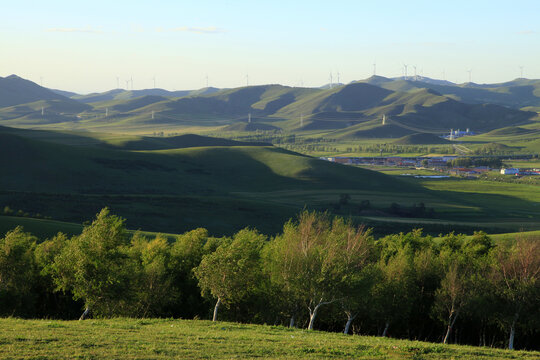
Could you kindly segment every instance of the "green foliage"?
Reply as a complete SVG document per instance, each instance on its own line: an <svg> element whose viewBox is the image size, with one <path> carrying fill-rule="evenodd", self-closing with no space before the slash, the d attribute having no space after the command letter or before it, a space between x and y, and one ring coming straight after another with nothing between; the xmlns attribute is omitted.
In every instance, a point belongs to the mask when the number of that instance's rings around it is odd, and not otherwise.
<svg viewBox="0 0 540 360"><path fill-rule="evenodd" d="M82 304L100 318L123 315L142 317L207 317L212 305L207 299L216 299L214 319L221 302L228 307L223 317L244 322L284 324L293 319L297 325L312 329L317 318L317 328L337 330L347 321L346 331L376 335L423 338L439 342L443 334L446 342L464 342L495 346L504 346L510 332L520 348L535 348L534 338L538 335L538 310L540 261L537 238L515 235L514 239L494 241L482 231L467 237L453 232L437 239L424 235L421 230L391 235L374 241L370 231L356 226L350 221L324 213L305 211L285 224L282 233L270 239L255 230L245 229L228 238L212 238L206 229L199 228L173 238L158 234L126 233L122 219L103 209L81 234L71 238L61 233L36 245L37 239L17 228L0 240L0 303L3 314L73 318ZM328 348L320 351L325 354L343 354L337 350ZM411 348L415 356L426 355Z"/></svg>
<svg viewBox="0 0 540 360"><path fill-rule="evenodd" d="M0 238L0 314L5 315L9 315L20 311L24 311L24 307L31 303L35 295L32 291L37 277L37 269L34 252L36 245L36 238L29 233L25 233L21 227L17 227L12 231L8 232L3 238Z"/></svg>
<svg viewBox="0 0 540 360"><path fill-rule="evenodd" d="M72 238L54 259L53 270L53 277L58 290L69 291L73 294L73 298L83 300L86 307L98 315L109 316L113 314L121 314L127 310L128 304L133 298L131 292L132 274L128 253L128 241L124 225L124 220L114 215L109 215L109 211L106 207L96 217L92 224L84 228L82 234Z"/></svg>
<svg viewBox="0 0 540 360"><path fill-rule="evenodd" d="M147 239L139 233L136 233L131 240L131 245L129 251L129 255L134 264L132 264L135 278L133 281L132 290L134 293L136 313L143 317L154 316L165 313L166 306L173 302L180 293L179 289L173 287L171 272L171 255L170 246L166 238L159 234L152 240Z"/></svg>
<svg viewBox="0 0 540 360"><path fill-rule="evenodd" d="M305 211L298 216L298 222L289 221L284 227L283 235L276 237L269 246L266 254L269 274L275 286L281 288L286 295L285 299L285 308L296 308L291 302L300 302L309 310L311 319L310 328L317 313L318 308L322 305L352 296L351 290L361 285L360 272L367 262L371 249L371 236L361 228L355 228L351 223L339 218L331 219L327 214Z"/></svg>
<svg viewBox="0 0 540 360"><path fill-rule="evenodd" d="M265 242L266 236L258 233L256 230L244 229L234 235L233 239L227 238L223 239L221 243L214 252L208 254L203 256L200 265L194 269L195 274L198 280L203 295L207 294L227 305L240 301L251 293L256 290L258 282L261 278L260 257L261 250Z"/></svg>

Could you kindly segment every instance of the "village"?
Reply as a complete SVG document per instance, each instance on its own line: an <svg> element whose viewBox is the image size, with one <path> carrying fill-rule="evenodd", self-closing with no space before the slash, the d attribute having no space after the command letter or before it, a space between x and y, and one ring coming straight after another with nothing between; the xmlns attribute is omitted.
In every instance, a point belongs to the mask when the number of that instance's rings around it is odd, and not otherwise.
<svg viewBox="0 0 540 360"><path fill-rule="evenodd" d="M319 157L323 160L347 165L368 166L381 166L421 169L427 169L440 172L449 176L470 177L476 177L489 172L497 172L503 175L520 176L533 176L540 175L540 168L513 168L482 166L454 166L457 159L469 159L473 164L476 157L468 157L451 155L449 156L436 156L430 157L426 156L412 157L337 157ZM504 158L507 161L512 159Z"/></svg>

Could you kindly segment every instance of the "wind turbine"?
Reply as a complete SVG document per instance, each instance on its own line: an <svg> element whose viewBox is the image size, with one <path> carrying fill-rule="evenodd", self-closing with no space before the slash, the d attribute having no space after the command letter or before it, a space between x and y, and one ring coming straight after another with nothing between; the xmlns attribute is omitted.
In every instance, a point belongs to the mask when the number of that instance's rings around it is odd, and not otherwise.
<svg viewBox="0 0 540 360"><path fill-rule="evenodd" d="M133 79L132 75L130 79L131 81L131 90L133 90Z"/></svg>
<svg viewBox="0 0 540 360"><path fill-rule="evenodd" d="M519 66L520 70L520 78L523 78L523 71L524 67L523 66Z"/></svg>
<svg viewBox="0 0 540 360"><path fill-rule="evenodd" d="M338 87L340 83L340 74L341 73L337 72L337 83Z"/></svg>
<svg viewBox="0 0 540 360"><path fill-rule="evenodd" d="M329 76L330 84L330 89L333 88L333 79L331 71Z"/></svg>
<svg viewBox="0 0 540 360"><path fill-rule="evenodd" d="M126 90L129 90L129 80L126 80Z"/></svg>
<svg viewBox="0 0 540 360"><path fill-rule="evenodd" d="M467 70L467 71L469 75L469 83L473 82L472 81L472 69L471 69Z"/></svg>
<svg viewBox="0 0 540 360"><path fill-rule="evenodd" d="M373 76L376 76L376 63L373 63Z"/></svg>
<svg viewBox="0 0 540 360"><path fill-rule="evenodd" d="M415 65L413 65L414 71L414 80L418 79L417 78L417 66Z"/></svg>
<svg viewBox="0 0 540 360"><path fill-rule="evenodd" d="M249 86L249 74L246 74L246 86Z"/></svg>
<svg viewBox="0 0 540 360"><path fill-rule="evenodd" d="M405 79L407 79L407 67L408 65L407 64L403 64L405 72Z"/></svg>

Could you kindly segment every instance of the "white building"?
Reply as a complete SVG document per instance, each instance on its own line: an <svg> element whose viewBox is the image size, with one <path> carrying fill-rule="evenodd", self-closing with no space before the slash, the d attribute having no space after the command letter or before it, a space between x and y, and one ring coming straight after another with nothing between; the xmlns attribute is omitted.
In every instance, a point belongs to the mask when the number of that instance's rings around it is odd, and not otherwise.
<svg viewBox="0 0 540 360"><path fill-rule="evenodd" d="M504 168L500 170L500 173L506 175L515 175L519 173L519 169L515 168L504 169Z"/></svg>

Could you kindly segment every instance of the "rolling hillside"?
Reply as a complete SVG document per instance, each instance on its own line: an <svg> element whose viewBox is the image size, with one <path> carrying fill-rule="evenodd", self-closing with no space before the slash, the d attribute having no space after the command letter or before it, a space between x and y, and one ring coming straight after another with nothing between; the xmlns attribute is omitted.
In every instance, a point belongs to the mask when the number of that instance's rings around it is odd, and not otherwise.
<svg viewBox="0 0 540 360"><path fill-rule="evenodd" d="M412 77L404 78L404 77L392 79L381 77L373 77L360 81L372 84L394 91L408 91L426 88L434 90L441 94L452 97L454 99L462 102L474 104L494 104L517 109L528 107L540 107L540 80L520 79L498 84L476 84L472 83L456 84L447 81L443 81L420 77L416 78Z"/></svg>
<svg viewBox="0 0 540 360"><path fill-rule="evenodd" d="M156 138L154 143L147 139L125 143L118 149L93 145L68 145L31 138L33 132L27 130L18 134L0 129L0 166L3 170L0 179L0 204L66 221L81 222L106 205L127 218L130 228L178 233L201 225L219 233L229 233L249 225L271 232L278 231L277 227L309 203L315 204L319 201L309 198L316 193L327 193L329 204L336 202L341 192L358 190L384 194L392 189L406 189L409 194L423 194L422 188L376 172L334 164L273 147L263 146L232 146L241 144L230 141L193 136L164 139ZM126 151L126 149L158 148L168 146L168 150L138 151ZM197 145L189 148L170 148Z"/></svg>
<svg viewBox="0 0 540 360"><path fill-rule="evenodd" d="M175 98L193 95L199 95L210 94L218 91L221 89L210 87L194 90L190 90L170 91L163 89L156 88L150 89L134 90L114 89L106 92L83 95L73 94L71 97L76 100L86 103L92 103L115 100L129 100L144 96L157 96L169 98Z"/></svg>
<svg viewBox="0 0 540 360"><path fill-rule="evenodd" d="M214 128L223 127L223 131L270 131L279 130L295 132L318 131L335 138L361 138L365 137L396 138L416 133L445 134L449 129L468 128L476 132L486 132L505 127L531 125L537 113L524 111L463 98L465 93L482 91L499 96L506 96L509 101L515 101L514 95L521 98L518 87L534 86L535 82L517 81L493 86L453 85L421 78L427 82L405 79L389 79L381 77L373 77L363 81L326 89L314 88L300 88L277 85L251 86L225 90L209 88L194 92L170 92L160 89L129 91L117 89L105 93L75 96L70 99L25 80L10 77L10 81L24 84L55 98L0 107L0 124L16 126L79 130L108 131L144 130L192 128ZM384 127L382 123L383 116L388 118ZM254 120L247 126L249 115ZM449 88L457 90L450 93Z"/></svg>
<svg viewBox="0 0 540 360"><path fill-rule="evenodd" d="M71 103L76 103L76 102L66 97L55 92L40 86L28 80L23 79L15 75L11 75L4 78L0 77L0 107L8 107L21 104L32 103L38 101L46 101L53 100Z"/></svg>
<svg viewBox="0 0 540 360"><path fill-rule="evenodd" d="M245 146L241 143L192 135L166 138L70 132L60 133L4 128L0 127L0 208L7 206L17 211L39 214L58 220L79 223L89 218L106 206L127 219L129 228L178 233L198 227L205 227L215 234L230 234L246 226L251 226L270 234L276 233L284 222L305 207L339 213L375 227L377 233L404 231L419 227L439 233L444 229L469 232L473 229L516 231L520 229L537 229L538 223L531 220L538 214L535 199L521 193L522 187L507 189L508 193L491 194L481 187L475 194L465 193L462 182L450 192L438 187L432 190L414 180L328 162L270 146ZM437 215L435 219L415 219L395 217L385 210L395 201L405 208L421 202L427 207L433 207ZM336 204L343 193L351 195L350 205L342 208ZM369 200L371 208L366 214L359 206L365 200Z"/></svg>

